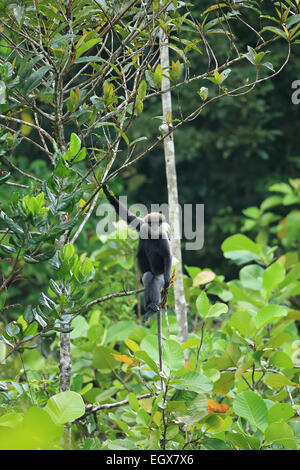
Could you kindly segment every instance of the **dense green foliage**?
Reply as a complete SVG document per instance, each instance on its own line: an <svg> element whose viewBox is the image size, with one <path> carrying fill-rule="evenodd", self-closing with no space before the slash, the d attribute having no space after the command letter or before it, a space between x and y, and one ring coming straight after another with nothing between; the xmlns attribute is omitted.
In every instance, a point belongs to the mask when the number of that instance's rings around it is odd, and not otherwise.
<svg viewBox="0 0 300 470"><path fill-rule="evenodd" d="M290 75L295 74L300 16L298 0L271 3L262 1L206 2L195 6L179 1L150 2L145 11L144 2L24 1L22 5L0 0L0 144L0 329L0 449L61 449L70 446L65 434L71 422L72 449L251 449L300 449L299 391L300 341L297 326L300 321L300 271L299 246L300 224L300 182L293 173L299 164L295 118L298 106L290 104L290 76L281 74L269 81L287 61ZM160 90L163 72L171 77L175 112L172 124L176 129L179 187L183 202L205 203L207 210L205 245L201 252L184 252L186 264L185 291L188 304L189 338L183 345L178 342L172 290L169 294L167 314L162 323L163 343L163 366L160 372L156 318L146 325L141 323L142 301L141 286L135 260L137 237L119 222L112 233L97 235L97 204L102 201L101 185L106 179L117 193L126 192L134 202L157 203L166 198L161 138L156 127L161 123ZM169 32L172 65L164 72L159 63L157 37L160 27ZM61 343L70 339L70 356ZM71 372L64 360L72 358Z"/></svg>

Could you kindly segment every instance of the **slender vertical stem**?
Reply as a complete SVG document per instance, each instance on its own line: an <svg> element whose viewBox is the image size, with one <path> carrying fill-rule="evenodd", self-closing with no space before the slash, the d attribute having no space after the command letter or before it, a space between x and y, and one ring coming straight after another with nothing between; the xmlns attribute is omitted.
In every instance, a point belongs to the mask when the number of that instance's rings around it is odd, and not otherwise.
<svg viewBox="0 0 300 470"><path fill-rule="evenodd" d="M204 331L205 324L204 320L202 320L201 333L201 338L199 346L197 353L195 368L196 371L198 367L199 358L201 349L203 343Z"/></svg>
<svg viewBox="0 0 300 470"><path fill-rule="evenodd" d="M163 368L162 349L162 321L161 308L157 313L157 321L158 341L159 361L159 367L160 373L162 372ZM160 378L161 384L161 390L163 393L164 389L164 383L162 377Z"/></svg>
<svg viewBox="0 0 300 470"><path fill-rule="evenodd" d="M60 392L70 391L70 377L72 365L70 351L70 344L69 337L70 339L69 333L60 333L60 361L59 365L60 369ZM62 327L67 327L70 325L67 323L63 324L62 323Z"/></svg>
<svg viewBox="0 0 300 470"><path fill-rule="evenodd" d="M178 326L178 337L180 342L185 342L188 337L187 310L183 281L182 258L181 251L180 228L180 215L178 199L178 193L176 169L174 140L173 133L164 138L164 147L166 172L168 191L169 215L169 220L171 229L172 239L171 245L173 257L177 260L176 271L177 275L174 284L175 309ZM160 61L163 71L163 76L161 89L162 91L162 105L163 113L166 123L170 123L172 119L172 104L170 91L163 91L170 89L170 81L168 77L169 63L169 57L168 36L161 28L160 33Z"/></svg>
<svg viewBox="0 0 300 470"><path fill-rule="evenodd" d="M70 349L70 333L60 333L60 361L59 365L60 369L60 392L70 391L70 383L72 364ZM64 426L64 431L63 440L65 449L71 449L71 423L66 423ZM67 323L62 325L62 327L67 327L70 325Z"/></svg>
<svg viewBox="0 0 300 470"><path fill-rule="evenodd" d="M60 333L60 392L70 391L70 389L72 362L70 350L70 333ZM56 134L58 146L61 152L65 152L66 148L64 129L64 126L62 121L63 115L63 77L60 71L57 71L55 83L55 95L56 101L55 105L56 117ZM71 423L66 423L64 427L64 445L65 449L71 449ZM65 233L60 238L59 243L60 249L64 245L67 233ZM70 318L65 323L61 324L62 328L70 328ZM64 216L62 216L60 221L64 222ZM63 316L67 314L67 310L63 312Z"/></svg>
<svg viewBox="0 0 300 470"><path fill-rule="evenodd" d="M163 394L163 400L162 416L163 426L162 449L165 450L166 441L166 437L167 423L165 413L165 409L167 390L167 386L164 382L163 378L162 377L163 366L162 349L162 318L161 307L160 309L157 313L157 326L158 340L159 362L159 368L161 376L160 375L161 392L165 393Z"/></svg>

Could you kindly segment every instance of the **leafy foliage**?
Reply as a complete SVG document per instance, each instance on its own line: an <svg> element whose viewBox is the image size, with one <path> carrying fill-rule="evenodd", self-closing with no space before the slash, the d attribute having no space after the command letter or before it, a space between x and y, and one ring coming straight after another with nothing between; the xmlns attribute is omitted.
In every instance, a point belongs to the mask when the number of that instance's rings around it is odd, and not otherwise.
<svg viewBox="0 0 300 470"><path fill-rule="evenodd" d="M247 218L242 231L255 231L256 239L234 231L221 245L226 263L237 266L238 278L227 281L209 268L186 266L185 286L189 305L189 337L185 344L179 344L171 292L168 304L168 317L162 321L162 368L159 359L156 319L149 326L141 325L140 286L134 260L136 241L119 222L110 233L95 233L97 220L93 212L102 195L101 184L133 170L135 164L157 147L163 139L156 128L151 137L148 131L154 117L163 120L151 107L160 95L163 76L170 76L173 91L197 82L190 104L194 106L164 123L174 129L197 117L209 103L245 92L279 72L289 57L291 43L298 44L298 5L288 1L261 8L255 1L214 4L194 17L185 11L185 2L172 1L156 2L89 2L78 0L68 3L43 0L37 3L25 1L20 5L0 0L0 111L1 171L0 250L1 254L0 317L1 334L0 339L1 380L0 385L0 447L4 449L60 449L70 446L61 436L71 427L73 448L96 449L298 449L300 440L299 407L295 400L299 392L299 337L295 323L300 320L298 305L300 265L297 251L299 236L299 211L295 208L283 218L268 210L281 204L285 207L299 202L299 181L279 182L270 189L277 193L257 207L250 207L243 212ZM157 61L157 36L161 29L168 31L172 65L166 71ZM221 37L222 46L212 68L210 57L203 59L207 71L197 70L195 76L189 75L191 64L198 63L210 48L207 42L211 36ZM288 46L288 54L279 66L265 60L265 46L278 39ZM259 16L264 23L250 44L235 44L234 39L242 27L253 30ZM247 62L252 79L234 75L234 66ZM224 34L228 39L227 50L224 54Z"/></svg>

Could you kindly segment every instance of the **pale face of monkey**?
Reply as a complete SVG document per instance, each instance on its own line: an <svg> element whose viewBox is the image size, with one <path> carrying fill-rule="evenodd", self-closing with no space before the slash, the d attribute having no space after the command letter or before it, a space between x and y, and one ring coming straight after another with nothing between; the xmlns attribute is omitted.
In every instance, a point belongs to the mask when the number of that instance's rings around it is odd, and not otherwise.
<svg viewBox="0 0 300 470"><path fill-rule="evenodd" d="M149 213L144 219L140 232L140 238L145 239L154 239L165 238L169 239L169 224L165 221L165 217L161 214L157 213Z"/></svg>

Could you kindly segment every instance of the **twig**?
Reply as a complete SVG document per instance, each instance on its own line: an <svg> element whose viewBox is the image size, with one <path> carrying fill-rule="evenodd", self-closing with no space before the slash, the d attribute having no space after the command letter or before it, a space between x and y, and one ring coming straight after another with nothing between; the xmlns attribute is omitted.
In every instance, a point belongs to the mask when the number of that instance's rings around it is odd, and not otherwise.
<svg viewBox="0 0 300 470"><path fill-rule="evenodd" d="M86 406L85 411L85 415L88 414L96 412L103 409L109 409L124 405L129 403L129 399L128 398L121 401L113 403L107 404L103 404L97 405L95 406L91 404ZM139 400L153 396L152 392L135 397Z"/></svg>
<svg viewBox="0 0 300 470"><path fill-rule="evenodd" d="M53 139L43 128L34 124L11 116L0 114L0 118L6 120L12 121L18 123L31 127L37 130L43 134L48 138L51 143Z"/></svg>
<svg viewBox="0 0 300 470"><path fill-rule="evenodd" d="M285 387L285 388L289 396L289 398L291 402L292 406L296 405L295 404L292 396L291 391L290 391L288 386ZM296 411L296 412L298 416L300 416L300 412L297 408Z"/></svg>
<svg viewBox="0 0 300 470"><path fill-rule="evenodd" d="M196 361L195 370L197 370L198 366L199 359L201 347L202 347L204 335L204 330L205 324L204 320L202 320L201 333L201 338L199 346L197 353L197 357Z"/></svg>
<svg viewBox="0 0 300 470"><path fill-rule="evenodd" d="M40 335L40 333L36 333L36 334L29 338L21 340L16 344L12 347L12 348L0 362L0 366L2 364L5 364L6 359L14 352L25 343L32 340Z"/></svg>
<svg viewBox="0 0 300 470"><path fill-rule="evenodd" d="M17 183L15 183L6 181L3 183L9 186L17 187L27 189L29 189L29 186Z"/></svg>
<svg viewBox="0 0 300 470"><path fill-rule="evenodd" d="M0 156L14 169L19 173L22 175L35 181L40 183L44 182L42 180L25 172L21 170L15 165L4 155Z"/></svg>
<svg viewBox="0 0 300 470"><path fill-rule="evenodd" d="M88 303L83 311L81 311L77 312L72 315L72 319L77 316L77 315L86 313L91 307L99 303L104 302L113 298L123 297L140 293L144 291L144 288L140 288L135 290L109 294L103 297L94 300Z"/></svg>
<svg viewBox="0 0 300 470"><path fill-rule="evenodd" d="M94 209L98 199L99 195L99 192L95 197L84 219L80 225L76 232L69 243L74 244L76 240L80 234L83 229L85 225L88 221Z"/></svg>

